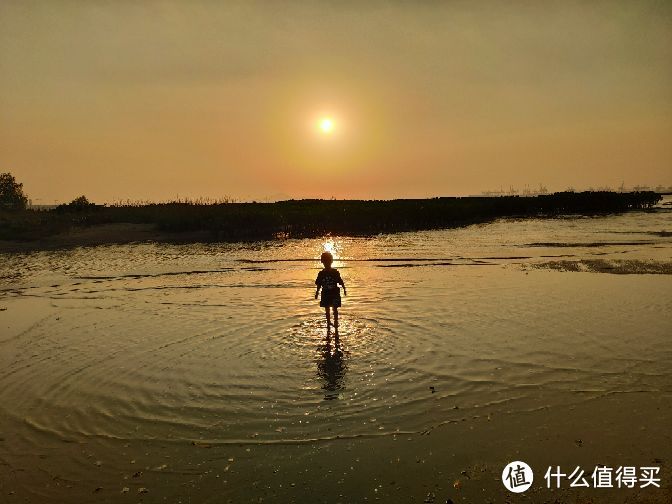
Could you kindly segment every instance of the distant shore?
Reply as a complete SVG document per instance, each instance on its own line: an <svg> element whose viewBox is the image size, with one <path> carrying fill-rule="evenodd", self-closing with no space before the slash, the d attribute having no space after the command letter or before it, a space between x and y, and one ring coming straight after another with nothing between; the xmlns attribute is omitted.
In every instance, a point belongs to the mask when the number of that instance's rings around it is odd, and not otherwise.
<svg viewBox="0 0 672 504"><path fill-rule="evenodd" d="M163 242L230 242L312 237L329 234L356 236L457 227L470 224L487 222L500 217L552 217L564 215L596 215L650 208L662 199L658 193L648 191L627 193L605 192L567 192L535 196L476 197L391 200L294 200L271 203L238 203L206 204L176 203L118 206L87 205L83 207L63 205L51 210L0 211L0 252L11 252L150 241Z"/></svg>
<svg viewBox="0 0 672 504"><path fill-rule="evenodd" d="M0 240L0 253L15 252L24 252L73 248L76 247L147 242L188 243L208 241L210 234L203 231L168 232L160 230L156 224L119 223L109 223L84 226L74 226L60 232L33 239Z"/></svg>

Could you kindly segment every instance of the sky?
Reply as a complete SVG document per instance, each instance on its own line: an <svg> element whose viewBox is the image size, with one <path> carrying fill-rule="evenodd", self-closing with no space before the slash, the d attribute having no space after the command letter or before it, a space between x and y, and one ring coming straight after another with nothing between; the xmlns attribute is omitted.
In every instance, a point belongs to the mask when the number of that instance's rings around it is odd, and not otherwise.
<svg viewBox="0 0 672 504"><path fill-rule="evenodd" d="M388 199L478 194L487 190L546 186L551 191L571 188L672 184L672 3L664 1L392 1L257 1L3 0L0 4L0 172L11 172L36 204L68 201L81 194L98 203L199 198L250 200L302 198ZM327 117L331 122L327 133L319 125Z"/></svg>

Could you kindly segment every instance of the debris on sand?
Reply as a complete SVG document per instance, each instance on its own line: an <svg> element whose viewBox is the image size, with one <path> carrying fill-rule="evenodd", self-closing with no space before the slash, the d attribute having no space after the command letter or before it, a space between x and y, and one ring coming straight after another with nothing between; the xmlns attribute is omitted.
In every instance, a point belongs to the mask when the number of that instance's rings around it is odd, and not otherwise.
<svg viewBox="0 0 672 504"><path fill-rule="evenodd" d="M571 260L554 261L532 264L530 266L536 269L549 269L558 271L571 272L610 273L613 274L664 274L668 275L672 274L672 261L619 260L589 259Z"/></svg>

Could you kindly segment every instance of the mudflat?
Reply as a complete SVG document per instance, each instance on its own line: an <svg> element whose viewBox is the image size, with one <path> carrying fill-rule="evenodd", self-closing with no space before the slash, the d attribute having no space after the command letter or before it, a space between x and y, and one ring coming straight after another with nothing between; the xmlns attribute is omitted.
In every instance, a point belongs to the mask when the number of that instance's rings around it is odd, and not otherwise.
<svg viewBox="0 0 672 504"><path fill-rule="evenodd" d="M455 229L382 235L367 238L339 237L242 243L129 243L2 254L0 308L0 492L3 502L372 502L669 502L672 405L671 293L669 275L641 267L669 262L672 239L660 230L671 229L669 211L570 219L507 219ZM343 301L338 339L326 330L323 314L313 297L321 250L330 249L349 290ZM616 473L622 467L655 468L660 487L639 481L631 488L595 488L591 476L597 467ZM523 494L510 493L501 482L504 466L520 459L535 471L532 486ZM588 486L575 486L564 476L558 488L544 477L549 467L568 476L582 470ZM549 268L553 260L614 267Z"/></svg>

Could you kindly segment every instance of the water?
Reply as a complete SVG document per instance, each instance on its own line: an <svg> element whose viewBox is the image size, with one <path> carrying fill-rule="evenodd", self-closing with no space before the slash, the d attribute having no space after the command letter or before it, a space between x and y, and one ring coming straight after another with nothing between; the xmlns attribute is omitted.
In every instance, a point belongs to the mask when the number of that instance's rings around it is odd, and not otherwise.
<svg viewBox="0 0 672 504"><path fill-rule="evenodd" d="M3 255L1 263L0 332L0 408L9 428L19 436L21 449L35 448L44 438L81 443L94 439L167 443L188 440L198 444L289 444L333 439L427 432L442 424L493 415L574 404L615 393L672 390L672 283L669 275L576 273L547 269L546 262L594 260L669 264L672 254L672 210L666 205L653 211L592 218L510 219L458 229L358 238L333 237L248 244L137 244ZM331 249L349 290L343 301L339 342L326 338L324 316L313 297L320 252Z"/></svg>

